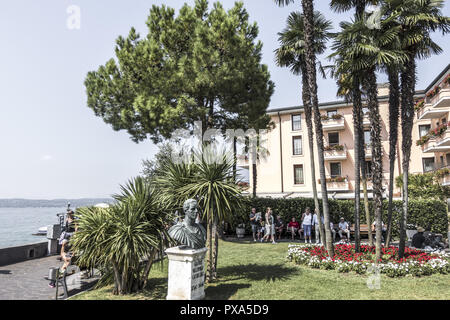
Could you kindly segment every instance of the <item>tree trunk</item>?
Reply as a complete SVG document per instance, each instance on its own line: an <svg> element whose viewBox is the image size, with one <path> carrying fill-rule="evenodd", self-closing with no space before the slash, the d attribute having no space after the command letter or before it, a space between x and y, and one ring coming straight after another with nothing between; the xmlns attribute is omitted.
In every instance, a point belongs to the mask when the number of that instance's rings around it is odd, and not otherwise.
<svg viewBox="0 0 450 320"><path fill-rule="evenodd" d="M208 247L207 258L207 282L212 282L213 280L213 250L214 252L213 243L213 235L212 233L213 229L212 218L208 216L207 229L207 243Z"/></svg>
<svg viewBox="0 0 450 320"><path fill-rule="evenodd" d="M382 215L382 181L383 175L382 156L381 133L381 121L377 96L377 87L375 69L374 67L369 69L367 73L366 79L368 83L368 104L371 127L372 170L373 196L375 217L376 221L376 263L378 263L381 257L381 247L382 225L381 221Z"/></svg>
<svg viewBox="0 0 450 320"><path fill-rule="evenodd" d="M315 170L314 147L314 139L312 118L312 114L311 97L309 91L309 85L307 73L307 69L305 63L302 66L302 97L305 114L305 119L307 127L310 159L311 177L312 186L315 209L317 209L317 214L319 225L320 241L321 239L322 244L325 244L325 232L321 217L320 208L317 191L316 179Z"/></svg>
<svg viewBox="0 0 450 320"><path fill-rule="evenodd" d="M212 273L212 279L213 281L217 279L217 271L218 251L219 242L218 233L218 223L217 219L214 219L213 227L213 231L212 233L214 237L214 249L213 254Z"/></svg>
<svg viewBox="0 0 450 320"><path fill-rule="evenodd" d="M235 136L233 136L233 157L234 155L233 162L233 181L236 182L237 178L237 140Z"/></svg>
<svg viewBox="0 0 450 320"><path fill-rule="evenodd" d="M152 249L152 250L149 257L141 279L140 289L144 289L146 286L148 282L149 273L152 267L155 256L158 251L157 249Z"/></svg>
<svg viewBox="0 0 450 320"><path fill-rule="evenodd" d="M329 209L325 171L324 156L323 133L318 102L316 71L316 59L314 49L314 8L312 0L302 0L302 4L304 16L305 42L306 53L305 57L307 69L309 88L311 95L311 100L314 111L314 119L318 152L320 177L321 181L322 200L325 228L326 248L330 257L334 257L334 249L332 239L330 226Z"/></svg>
<svg viewBox="0 0 450 320"><path fill-rule="evenodd" d="M362 111L362 107L360 85L358 77L354 74L353 81L353 88L352 92L353 98L353 113L354 135L354 159L355 181L355 192L354 211L355 233L355 251L358 252L360 251L360 185L361 149L361 138L360 140L362 122L361 115Z"/></svg>
<svg viewBox="0 0 450 320"><path fill-rule="evenodd" d="M256 159L251 161L255 161L255 163L252 163L252 194L254 198L256 198L257 186L257 168Z"/></svg>
<svg viewBox="0 0 450 320"><path fill-rule="evenodd" d="M389 85L389 141L390 145L389 156L389 195L388 206L387 227L385 245L389 246L391 238L392 222L393 199L394 175L396 155L396 149L398 141L398 132L399 110L400 97L399 96L399 84L398 71L395 69L388 69Z"/></svg>
<svg viewBox="0 0 450 320"><path fill-rule="evenodd" d="M416 66L414 58L415 54L411 53L408 61L405 66L404 70L401 74L401 116L402 138L402 160L403 182L403 190L402 195L403 205L402 216L400 220L399 258L403 258L406 244L406 229L408 214L408 183L409 165L412 140L411 134L413 125L414 113L414 100L415 86Z"/></svg>

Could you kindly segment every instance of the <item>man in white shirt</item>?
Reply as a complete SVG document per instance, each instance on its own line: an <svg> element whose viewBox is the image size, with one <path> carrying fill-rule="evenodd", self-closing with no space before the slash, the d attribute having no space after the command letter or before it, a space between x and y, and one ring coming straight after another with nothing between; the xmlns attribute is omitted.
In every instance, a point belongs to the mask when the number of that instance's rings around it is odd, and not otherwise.
<svg viewBox="0 0 450 320"><path fill-rule="evenodd" d="M348 223L347 223L343 217L340 218L339 226L339 230L338 232L341 239L342 241L343 237L343 233L345 233L347 238L347 241L350 241L350 232Z"/></svg>

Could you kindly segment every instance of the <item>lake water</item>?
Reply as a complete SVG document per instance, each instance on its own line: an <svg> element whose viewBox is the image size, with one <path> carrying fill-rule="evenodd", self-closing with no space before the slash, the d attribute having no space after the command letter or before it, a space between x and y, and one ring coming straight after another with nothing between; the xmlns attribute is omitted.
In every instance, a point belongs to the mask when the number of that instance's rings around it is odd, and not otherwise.
<svg viewBox="0 0 450 320"><path fill-rule="evenodd" d="M57 213L61 213L65 212L67 207L58 208L51 207L47 208L0 208L0 248L24 245L34 243L47 241L46 236L33 236L32 234L37 233L39 228L52 224L58 223Z"/></svg>

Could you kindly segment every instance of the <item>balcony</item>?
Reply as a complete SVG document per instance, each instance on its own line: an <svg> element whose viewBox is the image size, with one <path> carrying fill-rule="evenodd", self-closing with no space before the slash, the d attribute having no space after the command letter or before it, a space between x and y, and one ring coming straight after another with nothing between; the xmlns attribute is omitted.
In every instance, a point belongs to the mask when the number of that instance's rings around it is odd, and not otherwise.
<svg viewBox="0 0 450 320"><path fill-rule="evenodd" d="M366 128L370 128L371 124L370 123L369 113L367 112L365 113L364 113L362 121L363 123L363 127Z"/></svg>
<svg viewBox="0 0 450 320"><path fill-rule="evenodd" d="M439 92L437 94L430 98L428 98L428 103L431 104L433 108L449 108L450 106L450 86L449 88L447 84L447 87L443 88L441 88Z"/></svg>
<svg viewBox="0 0 450 320"><path fill-rule="evenodd" d="M372 149L370 144L365 144L364 151L365 149L365 159L367 160L371 160L372 158Z"/></svg>
<svg viewBox="0 0 450 320"><path fill-rule="evenodd" d="M326 146L324 149L324 160L327 161L346 160L347 158L347 147L344 145L332 145L330 146Z"/></svg>
<svg viewBox="0 0 450 320"><path fill-rule="evenodd" d="M327 191L349 191L349 184L348 177L346 176L336 176L332 177L327 175L326 179L327 187ZM320 178L318 181L319 185L321 183Z"/></svg>
<svg viewBox="0 0 450 320"><path fill-rule="evenodd" d="M436 108L431 104L425 104L421 109L417 111L417 116L418 120L437 119L439 119L447 115L450 110L448 109Z"/></svg>
<svg viewBox="0 0 450 320"><path fill-rule="evenodd" d="M326 116L328 115L324 115L321 117L322 123L323 131L331 131L344 130L345 128L345 121L343 116L339 114L337 114L330 117Z"/></svg>

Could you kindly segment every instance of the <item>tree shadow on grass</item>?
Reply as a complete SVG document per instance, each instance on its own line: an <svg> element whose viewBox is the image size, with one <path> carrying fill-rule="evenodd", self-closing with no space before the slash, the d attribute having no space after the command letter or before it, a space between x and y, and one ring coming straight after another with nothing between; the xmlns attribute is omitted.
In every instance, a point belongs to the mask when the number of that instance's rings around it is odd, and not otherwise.
<svg viewBox="0 0 450 320"><path fill-rule="evenodd" d="M148 299L157 300L165 300L167 295L168 285L168 279L166 278L150 278L148 281L146 288L142 291L139 293L143 296Z"/></svg>
<svg viewBox="0 0 450 320"><path fill-rule="evenodd" d="M289 280L294 274L297 275L301 272L298 268L286 266L282 264L272 264L268 265L260 264L247 264L243 265L237 265L222 267L219 270L221 278L230 278L221 280L224 281L232 281L242 279L247 279L251 281L264 281L271 282Z"/></svg>
<svg viewBox="0 0 450 320"><path fill-rule="evenodd" d="M251 287L251 285L249 284L229 284L221 283L215 286L212 285L205 288L205 299L208 300L227 300L235 294L238 290Z"/></svg>

